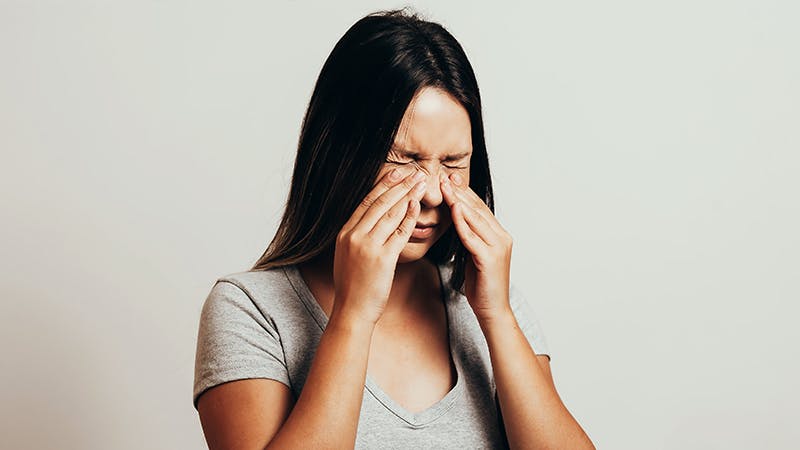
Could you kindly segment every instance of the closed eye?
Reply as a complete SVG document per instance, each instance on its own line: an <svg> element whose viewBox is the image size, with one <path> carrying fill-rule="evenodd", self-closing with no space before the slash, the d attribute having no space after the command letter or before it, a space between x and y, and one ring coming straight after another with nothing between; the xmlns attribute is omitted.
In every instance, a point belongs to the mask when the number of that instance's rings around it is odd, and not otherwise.
<svg viewBox="0 0 800 450"><path fill-rule="evenodd" d="M402 165L407 165L412 163L415 161L402 162L398 161L394 161L387 159L386 158L385 162L393 164Z"/></svg>
<svg viewBox="0 0 800 450"><path fill-rule="evenodd" d="M405 162L395 161L388 159L386 159L385 162L392 164L402 165L406 165L411 164L416 162L414 161L409 161ZM465 169L469 167L465 166L455 166L444 164L445 167L453 169Z"/></svg>

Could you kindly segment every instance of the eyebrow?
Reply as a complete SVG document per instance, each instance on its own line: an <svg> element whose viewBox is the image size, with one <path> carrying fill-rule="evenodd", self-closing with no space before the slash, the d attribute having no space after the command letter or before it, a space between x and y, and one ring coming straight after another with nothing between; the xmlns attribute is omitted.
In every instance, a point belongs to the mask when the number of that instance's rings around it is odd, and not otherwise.
<svg viewBox="0 0 800 450"><path fill-rule="evenodd" d="M395 145L391 148L402 156L417 159L421 155L417 152L410 151ZM444 159L444 161L456 161L464 158L468 156L473 152L470 151L463 152L452 154L447 155Z"/></svg>

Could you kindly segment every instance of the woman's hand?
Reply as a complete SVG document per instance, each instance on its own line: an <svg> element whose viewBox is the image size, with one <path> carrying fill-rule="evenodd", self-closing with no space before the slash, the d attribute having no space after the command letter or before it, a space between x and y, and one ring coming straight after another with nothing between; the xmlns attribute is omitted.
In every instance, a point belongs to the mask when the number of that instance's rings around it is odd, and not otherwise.
<svg viewBox="0 0 800 450"><path fill-rule="evenodd" d="M509 297L509 288L512 239L510 235L499 223L490 209L469 186L462 186L463 178L458 174L453 174L449 177L442 176L441 185L444 199L450 208L452 220L461 241L471 254L471 258L467 258L465 274L465 294L479 321L490 320L510 312Z"/></svg>
<svg viewBox="0 0 800 450"><path fill-rule="evenodd" d="M378 321L388 300L399 255L413 232L420 209L420 201L425 191L424 174L416 170L404 173L397 168L384 175L356 209L337 236L334 260L334 275L335 297L332 315L346 315L352 318L365 320L373 324Z"/></svg>

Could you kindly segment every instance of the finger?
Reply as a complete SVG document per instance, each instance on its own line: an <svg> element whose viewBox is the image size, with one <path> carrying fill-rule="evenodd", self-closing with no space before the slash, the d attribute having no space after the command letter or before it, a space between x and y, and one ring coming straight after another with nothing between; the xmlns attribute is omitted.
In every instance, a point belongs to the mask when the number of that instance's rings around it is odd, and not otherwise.
<svg viewBox="0 0 800 450"><path fill-rule="evenodd" d="M379 242L385 243L390 235L398 228L405 216L407 211L409 202L413 201L418 203L421 199L425 192L424 185L421 181L409 192L399 200L380 218L369 232L368 235Z"/></svg>
<svg viewBox="0 0 800 450"><path fill-rule="evenodd" d="M398 254L407 243L415 227L421 208L420 202L417 200L411 200L406 204L408 205L405 216L401 222L387 240L384 245L394 254Z"/></svg>
<svg viewBox="0 0 800 450"><path fill-rule="evenodd" d="M485 201L481 198L472 190L470 186L462 184L464 179L458 174L455 173L444 179L448 181L457 197L461 198L474 208L482 212L492 213Z"/></svg>
<svg viewBox="0 0 800 450"><path fill-rule="evenodd" d="M451 208L453 204L459 201L463 201L467 205L471 206L489 225L496 233L501 234L505 233L505 229L500 224L491 210L481 198L468 186L462 187L451 181L446 175L442 180L442 190L446 197L446 201Z"/></svg>
<svg viewBox="0 0 800 450"><path fill-rule="evenodd" d="M440 176L440 187L443 194L443 198L445 202L451 209L458 198L456 197L453 186L446 174L442 173Z"/></svg>
<svg viewBox="0 0 800 450"><path fill-rule="evenodd" d="M457 186L444 174L441 178L441 189L443 193L443 197L445 201L452 210L456 203L460 202L473 208L479 210L477 211L486 217L484 217L488 222L493 215L486 205L475 195L473 196L477 199L477 203L473 198L471 198L462 193L463 189Z"/></svg>
<svg viewBox="0 0 800 450"><path fill-rule="evenodd" d="M481 254L486 248L486 244L471 228L465 219L462 210L465 205L458 203L453 206L452 215L453 222L459 237L464 245L471 254L476 255Z"/></svg>
<svg viewBox="0 0 800 450"><path fill-rule="evenodd" d="M504 230L497 220L495 215L483 201L476 195L472 189L467 187L468 188L455 188L455 196L469 209L473 211L477 215L496 233L500 233Z"/></svg>
<svg viewBox="0 0 800 450"><path fill-rule="evenodd" d="M417 171L412 175L407 177L399 184L386 191L371 202L361 218L354 228L359 228L367 234L387 211L402 199L413 188L425 178L424 173Z"/></svg>
<svg viewBox="0 0 800 450"><path fill-rule="evenodd" d="M499 243L499 237L498 235L486 219L471 207L463 203L458 203L458 209L462 216L469 226L472 231L488 246L492 246Z"/></svg>
<svg viewBox="0 0 800 450"><path fill-rule="evenodd" d="M356 208L349 219L342 228L348 230L354 227L361 219L364 214L372 203L383 194L403 180L408 174L396 168L391 170L383 176Z"/></svg>

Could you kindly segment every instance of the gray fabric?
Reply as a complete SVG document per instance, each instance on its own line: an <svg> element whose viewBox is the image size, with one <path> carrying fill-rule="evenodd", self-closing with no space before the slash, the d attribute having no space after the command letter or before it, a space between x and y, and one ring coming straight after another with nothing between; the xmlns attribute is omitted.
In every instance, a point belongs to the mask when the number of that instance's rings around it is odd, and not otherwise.
<svg viewBox="0 0 800 450"><path fill-rule="evenodd" d="M289 386L297 399L305 382L315 351L328 319L294 265L266 271L237 273L220 278L212 288L202 308L197 344L193 401L196 409L198 397L209 388L229 381L252 378L274 379ZM459 448L470 449L507 447L496 401L495 388L487 345L476 318L463 295L444 288L443 297L446 305L451 353L458 374L456 385L443 399L424 411L414 414L399 406L367 375L355 448ZM512 282L510 301L517 320L536 353L549 355L546 339L530 306ZM450 266L439 266L440 278L444 287L451 273Z"/></svg>

